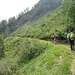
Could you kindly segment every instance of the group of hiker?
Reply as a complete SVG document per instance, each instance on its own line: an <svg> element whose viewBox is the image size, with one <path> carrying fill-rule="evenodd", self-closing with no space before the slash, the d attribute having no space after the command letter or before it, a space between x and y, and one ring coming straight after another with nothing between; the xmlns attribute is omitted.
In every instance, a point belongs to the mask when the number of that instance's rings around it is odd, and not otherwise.
<svg viewBox="0 0 75 75"><path fill-rule="evenodd" d="M68 31L67 36L67 42L69 43L71 50L74 50L74 46L75 36L75 32L71 31ZM58 35L54 34L50 37L53 39L54 44L58 43L57 42L57 36Z"/></svg>

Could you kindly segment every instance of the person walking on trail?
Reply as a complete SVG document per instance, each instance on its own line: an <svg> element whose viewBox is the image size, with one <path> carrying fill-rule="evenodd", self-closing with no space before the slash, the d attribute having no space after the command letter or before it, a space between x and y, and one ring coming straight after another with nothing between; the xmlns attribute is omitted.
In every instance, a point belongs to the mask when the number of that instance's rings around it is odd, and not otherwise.
<svg viewBox="0 0 75 75"><path fill-rule="evenodd" d="M73 32L72 31L70 32L69 41L71 50L74 50L74 38L75 36Z"/></svg>
<svg viewBox="0 0 75 75"><path fill-rule="evenodd" d="M70 31L68 31L67 38L68 44L70 41Z"/></svg>
<svg viewBox="0 0 75 75"><path fill-rule="evenodd" d="M54 44L58 43L57 42L57 36L58 35L54 34Z"/></svg>
<svg viewBox="0 0 75 75"><path fill-rule="evenodd" d="M58 43L57 42L57 36L58 35L54 34L50 37L53 39L54 44Z"/></svg>

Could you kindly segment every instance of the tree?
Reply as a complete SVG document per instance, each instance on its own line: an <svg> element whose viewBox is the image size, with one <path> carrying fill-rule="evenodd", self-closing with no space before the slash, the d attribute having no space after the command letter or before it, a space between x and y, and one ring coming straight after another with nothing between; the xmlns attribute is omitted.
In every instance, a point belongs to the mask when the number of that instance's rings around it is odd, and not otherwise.
<svg viewBox="0 0 75 75"><path fill-rule="evenodd" d="M7 24L6 18L4 21L3 19L1 23L3 25L1 26L6 26Z"/></svg>
<svg viewBox="0 0 75 75"><path fill-rule="evenodd" d="M4 43L2 37L0 35L0 60L4 55Z"/></svg>
<svg viewBox="0 0 75 75"><path fill-rule="evenodd" d="M11 31L15 30L16 28L16 18L15 17L11 17L10 19L9 17L8 24L8 25Z"/></svg>
<svg viewBox="0 0 75 75"><path fill-rule="evenodd" d="M24 13L27 13L29 11L29 7L27 7L24 11Z"/></svg>
<svg viewBox="0 0 75 75"><path fill-rule="evenodd" d="M7 26L4 33L4 37L6 37L10 34L10 30L9 26Z"/></svg>

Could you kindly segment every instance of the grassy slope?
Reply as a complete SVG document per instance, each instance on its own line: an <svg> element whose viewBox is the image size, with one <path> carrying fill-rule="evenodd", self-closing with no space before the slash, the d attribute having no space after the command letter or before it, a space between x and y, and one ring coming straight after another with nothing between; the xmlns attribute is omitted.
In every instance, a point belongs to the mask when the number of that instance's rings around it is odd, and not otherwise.
<svg viewBox="0 0 75 75"><path fill-rule="evenodd" d="M18 74L18 75L21 74L21 75L70 75L71 72L70 67L71 67L71 61L72 61L72 58L73 57L69 48L68 45L65 44L57 44L56 45L51 42L48 41L38 40L37 39L31 39L30 37L29 39L25 39L25 38L19 38L19 37L17 37L13 39L10 42L9 41L5 40L6 43L5 44L6 45L6 51L5 51L6 57L4 59L2 59L2 61L0 63L3 66L4 65L8 66L9 72L12 72L10 74L13 75L14 72L14 75L17 75ZM29 54L29 51L30 49L34 50L35 54L34 57L32 57L31 59L27 58L28 60L26 60L26 58L24 56L26 56L26 54ZM6 69L5 66L3 68L5 69L2 70L2 68L0 67L0 72L1 72L1 69L3 72L4 70L7 71ZM41 52L40 54L38 54L40 50L43 50L44 52ZM20 60L24 59L25 61L28 61L26 63L24 61L20 61ZM30 43L27 43L28 40ZM5 75L9 75L9 74L5 74ZM36 50L37 50L37 53L36 53ZM38 54L37 56L36 54ZM27 50L27 53L26 50ZM38 46L40 46L38 47ZM25 42L26 42L26 43ZM13 46L14 45L14 46ZM13 70L13 71L12 71Z"/></svg>
<svg viewBox="0 0 75 75"><path fill-rule="evenodd" d="M68 15L65 14L67 13L62 10L64 9L61 5L60 7L50 13L48 13L42 17L37 20L30 22L27 23L22 26L13 33L12 36L28 37L41 38L49 38L51 34L57 31L57 32L61 31L61 32L65 33L64 30L66 27L66 25L70 24L69 23L67 19L69 18Z"/></svg>
<svg viewBox="0 0 75 75"><path fill-rule="evenodd" d="M56 45L53 44L49 42L48 41L49 45L46 51L44 51L46 52L42 54L35 59L31 60L31 62L30 62L24 66L21 70L21 74L24 75L24 74L29 75L70 75L71 73L70 69L71 61L72 59L71 54L68 47L65 45L60 44Z"/></svg>
<svg viewBox="0 0 75 75"><path fill-rule="evenodd" d="M72 60L71 67L71 71L73 75L75 74L75 51L73 51L72 53L71 51L73 59Z"/></svg>

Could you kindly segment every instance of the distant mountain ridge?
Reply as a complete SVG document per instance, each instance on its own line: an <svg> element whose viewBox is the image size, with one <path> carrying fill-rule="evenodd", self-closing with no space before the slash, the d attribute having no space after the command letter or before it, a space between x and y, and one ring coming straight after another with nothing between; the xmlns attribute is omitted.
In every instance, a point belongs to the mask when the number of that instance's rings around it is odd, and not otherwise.
<svg viewBox="0 0 75 75"><path fill-rule="evenodd" d="M37 17L42 15L57 8L57 7L61 5L62 1L63 0L40 0L33 8L29 13L29 15L33 15L32 19L33 17L33 19L37 18Z"/></svg>

